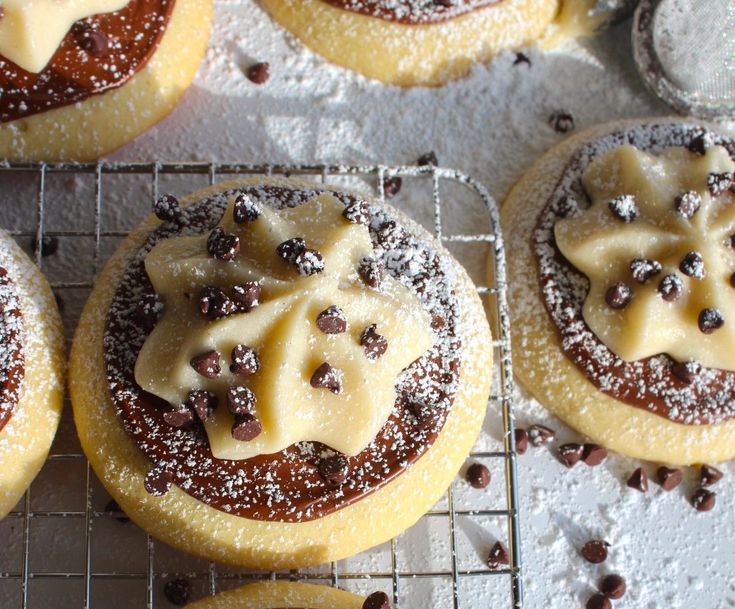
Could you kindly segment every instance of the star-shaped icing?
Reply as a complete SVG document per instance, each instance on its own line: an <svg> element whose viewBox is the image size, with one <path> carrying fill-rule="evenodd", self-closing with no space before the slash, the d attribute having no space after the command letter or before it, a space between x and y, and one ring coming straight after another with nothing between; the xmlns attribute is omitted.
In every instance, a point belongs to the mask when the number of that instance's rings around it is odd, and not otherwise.
<svg viewBox="0 0 735 609"><path fill-rule="evenodd" d="M0 21L0 54L28 72L37 73L44 69L75 22L88 16L119 10L128 4L130 0L1 0L0 5L4 13Z"/></svg>
<svg viewBox="0 0 735 609"><path fill-rule="evenodd" d="M585 320L592 330L609 348L627 362L665 353L679 361L694 360L708 367L735 370L735 242L735 196L730 188L735 164L724 147L714 145L702 156L683 148L670 148L657 155L643 152L631 146L622 146L593 161L582 177L583 186L591 201L590 207L577 215L560 221L555 226L556 242L563 255L591 281L583 312Z"/></svg>
<svg viewBox="0 0 735 609"><path fill-rule="evenodd" d="M217 458L240 459L277 452L299 441L319 441L347 455L357 454L369 444L387 420L396 401L395 384L401 371L428 350L432 343L429 317L411 291L387 274L378 288L369 287L358 272L362 261L373 253L368 227L350 222L343 215L344 205L328 194L323 194L295 208L276 211L263 205L257 219L237 224L233 218L234 197L230 202L220 225L225 234L239 237L239 251L231 261L216 258L207 251L208 235L171 238L156 245L145 259L146 272L164 303L164 313L138 355L134 377L144 389L175 405L184 402L192 389L206 390L218 396L219 405L204 422L212 451ZM206 286L214 286L233 296L233 286L256 281L260 286L259 304L247 312L237 312L215 319L202 313L198 296ZM233 438L233 416L225 405L230 387L246 386L257 400L252 411L263 430L245 441ZM300 274L298 265L285 259L289 253L278 246L295 238L303 238L306 247L322 256L323 270L310 275ZM190 363L193 357L217 350L221 373L210 379L195 370ZM332 306L340 309L347 324L344 332L342 318L316 320ZM244 349L232 353L240 344L257 354L257 366ZM230 368L236 355L245 373L233 372ZM232 251L223 246L217 255L229 258ZM244 404L251 400L250 393L240 392ZM332 373L322 367L325 363L338 371ZM200 369L209 374L206 364ZM387 342L382 345L376 334Z"/></svg>

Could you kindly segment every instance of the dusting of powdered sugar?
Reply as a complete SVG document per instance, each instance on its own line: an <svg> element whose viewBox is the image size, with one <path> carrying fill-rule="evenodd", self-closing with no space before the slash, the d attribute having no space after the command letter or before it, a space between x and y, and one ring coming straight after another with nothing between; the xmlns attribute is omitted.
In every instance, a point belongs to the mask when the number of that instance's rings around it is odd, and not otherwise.
<svg viewBox="0 0 735 609"><path fill-rule="evenodd" d="M6 269L0 266L0 431L8 420L19 400L24 372L24 351L23 347L24 327L24 321L16 286L9 275Z"/></svg>

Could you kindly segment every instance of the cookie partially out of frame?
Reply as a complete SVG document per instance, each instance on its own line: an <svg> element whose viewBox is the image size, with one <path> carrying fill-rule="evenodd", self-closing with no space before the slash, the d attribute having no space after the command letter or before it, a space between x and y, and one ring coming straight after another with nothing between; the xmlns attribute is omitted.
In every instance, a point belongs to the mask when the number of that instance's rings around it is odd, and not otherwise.
<svg viewBox="0 0 735 609"><path fill-rule="evenodd" d="M6 515L17 503L45 461L59 422L63 402L64 368L63 329L54 297L45 279L39 270L9 235L0 230L0 517Z"/></svg>
<svg viewBox="0 0 735 609"><path fill-rule="evenodd" d="M180 201L166 196L157 203L158 218L152 215L123 242L106 266L84 310L71 351L70 389L80 441L97 475L128 515L154 536L178 548L214 560L255 568L294 568L340 559L388 540L416 522L444 492L476 440L485 412L492 356L489 327L474 286L461 266L423 229L396 210L351 192L297 180L257 178L224 183L192 194Z"/></svg>
<svg viewBox="0 0 735 609"><path fill-rule="evenodd" d="M502 222L507 242L515 374L538 401L580 433L620 453L655 461L683 464L724 460L735 456L735 364L731 347L735 325L735 248L735 195L733 191L735 144L731 138L701 125L663 118L607 124L585 131L556 145L530 168L512 190L502 208Z"/></svg>

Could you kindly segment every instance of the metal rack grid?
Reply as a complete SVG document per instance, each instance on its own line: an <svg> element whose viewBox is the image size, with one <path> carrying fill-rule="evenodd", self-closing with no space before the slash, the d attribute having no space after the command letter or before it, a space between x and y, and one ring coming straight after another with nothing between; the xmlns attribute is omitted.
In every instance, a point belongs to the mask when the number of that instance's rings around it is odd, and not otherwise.
<svg viewBox="0 0 735 609"><path fill-rule="evenodd" d="M322 580L336 587L343 580L390 579L394 603L398 608L400 583L407 578L451 577L454 609L479 609L470 598L463 597L459 583L462 578L508 578L511 607L519 609L523 606L518 492L513 413L513 385L504 247L497 206L483 185L473 178L458 171L430 166L349 166L345 165L297 166L206 163L106 163L74 164L7 163L0 165L0 179L21 173L35 175L37 182L34 225L10 232L15 238L34 239L36 263L43 268L44 237L92 238L94 242L94 276L101 268L100 240L104 237L125 237L126 231L103 230L102 211L107 197L103 178L110 175L146 175L150 177L150 196L153 201L159 196L159 177L165 174L204 174L213 185L221 175L289 175L308 176L324 181L341 176L352 176L376 181L377 198L383 202L385 178L413 178L432 181L431 196L427 203L433 211L434 234L444 243L487 243L493 254L495 285L478 287L478 292L496 314L493 348L499 367L499 384L494 382L488 408L501 407L503 450L495 452L473 452L470 457L491 460L502 460L505 481L506 509L456 509L453 484L446 493L446 509L433 509L424 518L448 518L451 569L447 571L417 572L400 570L398 564L395 539L390 542L390 571L341 571L334 562L328 568L303 574L295 571L264 574L220 572L213 562L205 571L183 574L189 578L207 581L209 594L216 593L221 582L228 580L247 581L257 579ZM92 484L94 475L82 453L58 453L49 455L49 461L74 460L84 464L86 497L83 511L33 511L31 501L33 486L26 493L19 509L8 515L22 520L22 565L19 571L0 573L0 580L21 581L18 608L34 609L29 602L29 583L37 578L83 580L84 609L92 609L91 591L94 582L105 580L146 580L146 608L158 607L154 600L154 586L159 578L171 576L156 571L154 560L155 545L151 536L146 537L147 569L136 572L104 572L93 569L92 542L96 519L110 514L92 509ZM75 572L43 572L31 570L31 520L46 518L84 519L84 570ZM497 570L460 568L457 552L457 517L463 515L496 517L507 520L507 546L510 556L510 567ZM50 204L47 197L47 177L51 174L92 175L94 180L93 212L94 230L45 231L45 220ZM445 235L442 225L442 201L439 190L442 181L460 183L481 200L490 222L491 233ZM83 280L51 283L52 288L89 291L94 283Z"/></svg>

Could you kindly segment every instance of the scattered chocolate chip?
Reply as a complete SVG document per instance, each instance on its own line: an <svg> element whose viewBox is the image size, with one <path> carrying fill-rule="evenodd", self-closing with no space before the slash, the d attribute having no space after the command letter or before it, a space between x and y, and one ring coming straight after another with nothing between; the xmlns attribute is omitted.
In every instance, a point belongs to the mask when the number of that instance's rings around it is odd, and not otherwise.
<svg viewBox="0 0 735 609"><path fill-rule="evenodd" d="M295 263L296 258L299 253L303 252L306 248L305 240L299 237L295 237L287 240L278 245L276 249L277 255L291 264Z"/></svg>
<svg viewBox="0 0 735 609"><path fill-rule="evenodd" d="M235 386L228 388L226 394L226 402L228 410L234 415L243 414L253 414L255 405L257 404L257 398L250 388L243 386Z"/></svg>
<svg viewBox="0 0 735 609"><path fill-rule="evenodd" d="M709 147L713 145L713 135L708 131L701 128L697 128L693 137L686 147L690 151L700 155L704 155Z"/></svg>
<svg viewBox="0 0 735 609"><path fill-rule="evenodd" d="M392 176L383 178L383 187L384 197L388 199L392 198L398 194L401 188L402 184L402 178L395 176Z"/></svg>
<svg viewBox="0 0 735 609"><path fill-rule="evenodd" d="M327 389L334 394L340 394L343 387L343 379L344 375L341 370L332 366L324 361L314 372L309 382L313 388L322 388Z"/></svg>
<svg viewBox="0 0 735 609"><path fill-rule="evenodd" d="M176 223L180 221L184 213L177 198L169 194L165 194L157 199L153 205L153 211L157 218L164 222L172 222Z"/></svg>
<svg viewBox="0 0 735 609"><path fill-rule="evenodd" d="M251 197L244 193L240 193L236 196L233 208L233 218L235 222L241 224L255 221L259 218L263 211L261 204L251 198Z"/></svg>
<svg viewBox="0 0 735 609"><path fill-rule="evenodd" d="M233 234L226 234L222 228L216 227L210 234L207 240L207 251L216 259L224 261L231 261L235 259L239 253L240 247L239 237Z"/></svg>
<svg viewBox="0 0 735 609"><path fill-rule="evenodd" d="M707 178L707 185L710 192L713 196L717 196L729 189L733 187L734 181L734 174L730 172L723 173L710 173Z"/></svg>
<svg viewBox="0 0 735 609"><path fill-rule="evenodd" d="M253 281L248 281L234 286L233 287L233 299L240 311L244 312L248 312L258 306L261 293L261 287L260 283Z"/></svg>
<svg viewBox="0 0 735 609"><path fill-rule="evenodd" d="M683 480L683 475L682 470L675 468L669 468L665 466L660 466L657 471L657 479L662 488L667 491L670 491L677 487Z"/></svg>
<svg viewBox="0 0 735 609"><path fill-rule="evenodd" d="M687 253L681 261L679 267L680 270L684 275L698 279L704 278L705 274L705 270L704 261L700 253L695 251L692 251Z"/></svg>
<svg viewBox="0 0 735 609"><path fill-rule="evenodd" d="M372 213L371 215L369 204L364 201L357 200L347 205L342 214L345 219L354 224L369 225L372 220Z"/></svg>
<svg viewBox="0 0 735 609"><path fill-rule="evenodd" d="M608 452L606 448L598 444L590 443L583 444L583 451L582 460L589 466L596 466L604 462L608 455Z"/></svg>
<svg viewBox="0 0 735 609"><path fill-rule="evenodd" d="M427 430L433 428L437 419L437 413L436 409L422 400L406 398L404 396L403 400L406 404L408 408L417 420L419 430Z"/></svg>
<svg viewBox="0 0 735 609"><path fill-rule="evenodd" d="M630 268L633 278L639 283L644 284L652 277L659 274L662 270L662 265L656 260L638 258L631 261Z"/></svg>
<svg viewBox="0 0 735 609"><path fill-rule="evenodd" d="M525 54L521 52L517 52L516 57L512 65L526 64L530 66L532 65L531 62L530 58Z"/></svg>
<svg viewBox="0 0 735 609"><path fill-rule="evenodd" d="M187 404L185 403L177 405L163 414L163 418L166 423L172 427L177 428L182 428L192 423L194 418L194 414Z"/></svg>
<svg viewBox="0 0 735 609"><path fill-rule="evenodd" d="M366 598L362 606L362 609L390 609L389 599L387 593L380 591L371 594Z"/></svg>
<svg viewBox="0 0 735 609"><path fill-rule="evenodd" d="M549 123L557 133L567 133L571 131L575 128L574 120L571 114L565 111L554 111L549 118Z"/></svg>
<svg viewBox="0 0 735 609"><path fill-rule="evenodd" d="M187 402L191 409L195 412L197 416L202 422L206 421L218 405L218 399L216 395L204 390L191 390L187 397Z"/></svg>
<svg viewBox="0 0 735 609"><path fill-rule="evenodd" d="M609 544L603 540L594 539L587 542L581 547L581 554L585 560L596 565L603 562L608 558L608 550Z"/></svg>
<svg viewBox="0 0 735 609"><path fill-rule="evenodd" d="M605 293L605 300L608 306L615 310L625 308L631 301L633 293L630 287L623 282L617 282L608 288Z"/></svg>
<svg viewBox="0 0 735 609"><path fill-rule="evenodd" d="M480 463L473 463L468 468L466 472L466 480L473 488L480 489L486 488L489 484L491 480L491 475L489 469L484 465Z"/></svg>
<svg viewBox="0 0 735 609"><path fill-rule="evenodd" d="M253 414L249 413L235 414L235 421L232 427L231 434L234 439L240 441L250 441L257 437L262 431L262 424Z"/></svg>
<svg viewBox="0 0 735 609"><path fill-rule="evenodd" d="M294 261L294 264L298 272L302 276L311 276L320 273L324 270L325 266L323 257L320 252L314 249L306 248L297 254Z"/></svg>
<svg viewBox="0 0 735 609"><path fill-rule="evenodd" d="M270 64L267 62L259 62L250 66L246 71L246 77L252 82L259 85L263 84L270 78Z"/></svg>
<svg viewBox="0 0 735 609"><path fill-rule="evenodd" d="M681 297L684 287L683 282L676 274L669 274L662 278L658 286L658 290L664 300L668 302L672 302L677 300Z"/></svg>
<svg viewBox="0 0 735 609"><path fill-rule="evenodd" d="M114 517L117 521L122 523L126 523L130 522L130 518L126 516L124 512L121 509L118 503L114 499L110 499L107 503L104 509L105 512L116 514Z"/></svg>
<svg viewBox="0 0 735 609"><path fill-rule="evenodd" d="M390 220L382 223L376 232L377 242L385 249L398 249L406 240L408 235L405 229L401 226L397 225L395 221Z"/></svg>
<svg viewBox="0 0 735 609"><path fill-rule="evenodd" d="M621 195L608 202L608 206L613 215L619 220L626 223L630 223L637 219L639 212L634 195Z"/></svg>
<svg viewBox="0 0 735 609"><path fill-rule="evenodd" d="M648 478L646 473L643 468L637 468L630 476L627 481L627 486L631 488L639 491L643 493L647 492L648 488Z"/></svg>
<svg viewBox="0 0 735 609"><path fill-rule="evenodd" d="M318 465L318 471L325 482L332 487L336 487L342 484L346 481L348 472L348 462L345 456L338 454L322 459Z"/></svg>
<svg viewBox="0 0 735 609"><path fill-rule="evenodd" d="M42 257L48 257L54 255L58 251L59 245L59 239L54 236L48 236L44 235L41 240L40 245L40 253ZM39 248L38 243L35 244L36 249L35 253L37 254Z"/></svg>
<svg viewBox="0 0 735 609"><path fill-rule="evenodd" d="M360 337L360 345L362 346L367 358L372 361L376 360L382 356L386 351L388 347L388 343L387 339L376 331L376 324L371 324L364 329Z"/></svg>
<svg viewBox="0 0 735 609"><path fill-rule="evenodd" d="M216 378L221 372L221 367L219 362L220 354L214 350L210 350L194 357L190 360L190 364L198 373L206 378Z"/></svg>
<svg viewBox="0 0 735 609"><path fill-rule="evenodd" d="M417 165L422 166L438 166L439 162L437 156L433 150L429 152L424 154L419 157L417 161Z"/></svg>
<svg viewBox="0 0 735 609"><path fill-rule="evenodd" d="M144 487L147 492L153 496L164 496L170 489L173 481L173 477L171 473L162 467L153 467L144 478Z"/></svg>
<svg viewBox="0 0 735 609"><path fill-rule="evenodd" d="M581 460L584 453L584 447L577 443L568 443L560 446L558 450L558 459L568 468L572 468Z"/></svg>
<svg viewBox="0 0 735 609"><path fill-rule="evenodd" d="M698 511L706 512L711 510L715 507L716 499L716 493L704 488L700 488L696 490L691 499L692 506Z"/></svg>
<svg viewBox="0 0 735 609"><path fill-rule="evenodd" d="M347 328L347 320L343 311L337 305L332 305L318 314L316 320L316 324L319 330L326 334L339 334L345 332Z"/></svg>
<svg viewBox="0 0 735 609"><path fill-rule="evenodd" d="M675 207L678 213L685 219L691 219L700 208L702 202L701 197L697 191L688 191L682 193L675 198Z"/></svg>
<svg viewBox="0 0 735 609"><path fill-rule="evenodd" d="M528 429L528 435L530 443L535 447L539 447L554 440L556 436L555 431L545 426L537 424L533 424Z"/></svg>
<svg viewBox="0 0 735 609"><path fill-rule="evenodd" d="M682 381L687 384L692 384L701 370L701 366L698 362L692 361L688 361L686 362L677 362L672 365L671 369L673 374Z"/></svg>
<svg viewBox="0 0 735 609"><path fill-rule="evenodd" d="M492 570L497 570L508 565L510 561L508 551L502 542L496 541L489 553L486 561L488 566Z"/></svg>
<svg viewBox="0 0 735 609"><path fill-rule="evenodd" d="M704 464L700 467L700 485L703 487L708 487L718 482L724 475L722 471L710 465Z"/></svg>
<svg viewBox="0 0 735 609"><path fill-rule="evenodd" d="M75 38L79 46L85 51L91 55L96 57L100 57L106 54L109 49L109 41L108 36L104 33L87 26L83 26L75 29Z"/></svg>
<svg viewBox="0 0 735 609"><path fill-rule="evenodd" d="M524 429L520 428L516 428L514 432L515 440L515 447L517 455L523 455L527 451L528 441L528 432Z"/></svg>
<svg viewBox="0 0 735 609"><path fill-rule="evenodd" d="M206 286L201 291L199 297L199 308L202 314L211 319L220 319L231 315L237 312L238 308L236 304L225 292L218 288L213 286Z"/></svg>
<svg viewBox="0 0 735 609"><path fill-rule="evenodd" d="M705 308L699 313L698 320L698 326L701 332L705 334L710 334L724 326L725 321L721 312L715 308Z"/></svg>
<svg viewBox="0 0 735 609"><path fill-rule="evenodd" d="M625 594L626 590L626 583L624 578L617 574L608 574L601 580L599 588L601 593L608 598L615 600L622 598Z"/></svg>
<svg viewBox="0 0 735 609"><path fill-rule="evenodd" d="M586 605L586 609L612 609L612 603L607 597L600 593L596 593L588 599Z"/></svg>
<svg viewBox="0 0 735 609"><path fill-rule="evenodd" d="M358 267L358 274L366 285L373 288L376 288L380 286L385 276L385 266L382 261L371 258L362 258Z"/></svg>
<svg viewBox="0 0 735 609"><path fill-rule="evenodd" d="M189 601L191 593L191 583L186 579L174 579L176 580L167 581L164 587L164 595L169 602L176 606L185 606Z"/></svg>
<svg viewBox="0 0 735 609"><path fill-rule="evenodd" d="M252 348L243 344L238 344L233 349L231 353L231 358L232 362L230 366L230 370L233 374L246 375L251 375L256 373L260 368L260 361L255 350Z"/></svg>

